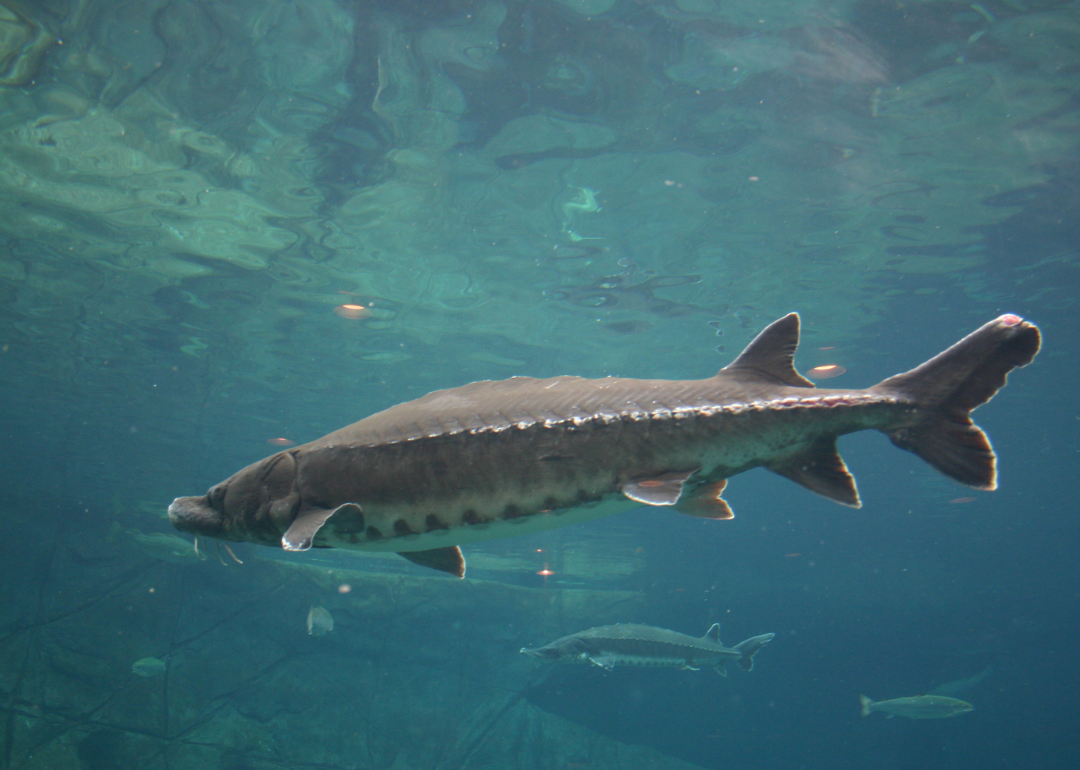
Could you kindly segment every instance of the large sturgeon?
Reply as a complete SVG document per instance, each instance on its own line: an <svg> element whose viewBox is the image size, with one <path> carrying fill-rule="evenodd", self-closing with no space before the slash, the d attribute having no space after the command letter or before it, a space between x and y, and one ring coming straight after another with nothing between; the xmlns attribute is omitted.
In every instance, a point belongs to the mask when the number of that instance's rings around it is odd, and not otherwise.
<svg viewBox="0 0 1080 770"><path fill-rule="evenodd" d="M757 651L775 637L775 633L767 633L750 638L730 648L724 646L720 640L720 623L715 623L703 637L695 637L661 628L636 624L618 624L593 628L558 639L542 647L533 649L523 648L519 652L539 659L564 662L588 662L610 670L616 665L667 667L696 670L704 666L712 667L723 676L727 675L727 663L735 660L744 671L753 669L753 658Z"/></svg>
<svg viewBox="0 0 1080 770"><path fill-rule="evenodd" d="M793 312L764 329L736 360L708 379L683 381L564 377L483 381L441 391L390 408L309 443L277 453L243 469L200 496L178 498L168 507L169 518L180 531L233 541L248 541L302 552L313 546L398 552L414 562L463 577L465 566L458 545L522 534L593 519L641 505L674 506L681 512L705 518L730 519L734 515L721 496L727 478L761 465L839 503L860 507L856 484L836 449L838 435L874 428L956 481L982 490L996 488L996 458L986 435L970 420L970 411L987 402L1005 384L1008 371L1031 362L1041 345L1038 328L1014 315L1002 315L919 367L863 390L818 390L792 366L799 338L799 316Z"/></svg>

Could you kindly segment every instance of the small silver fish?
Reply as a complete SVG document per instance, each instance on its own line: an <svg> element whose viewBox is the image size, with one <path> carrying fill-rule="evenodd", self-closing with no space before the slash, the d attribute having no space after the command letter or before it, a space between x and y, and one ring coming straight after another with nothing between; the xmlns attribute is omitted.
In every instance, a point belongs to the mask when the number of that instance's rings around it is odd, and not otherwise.
<svg viewBox="0 0 1080 770"><path fill-rule="evenodd" d="M306 620L308 635L323 636L333 630L334 626L334 622L331 613L321 606L311 606Z"/></svg>
<svg viewBox="0 0 1080 770"><path fill-rule="evenodd" d="M163 674L167 667L166 661L152 657L146 657L140 659L133 663L132 668L132 673L142 677L151 678Z"/></svg>
<svg viewBox="0 0 1080 770"><path fill-rule="evenodd" d="M922 695L875 702L861 693L859 696L861 707L860 717L865 718L873 711L885 712L889 717L898 716L914 719L935 719L946 718L971 711L975 708L969 703L954 698L938 695Z"/></svg>

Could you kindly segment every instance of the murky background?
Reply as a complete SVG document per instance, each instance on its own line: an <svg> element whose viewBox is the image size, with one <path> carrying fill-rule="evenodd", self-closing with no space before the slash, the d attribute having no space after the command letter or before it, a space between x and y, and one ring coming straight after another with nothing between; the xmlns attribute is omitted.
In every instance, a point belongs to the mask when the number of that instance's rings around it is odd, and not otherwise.
<svg viewBox="0 0 1080 770"><path fill-rule="evenodd" d="M866 2L795 0L564 0L441 2L314 0L0 0L0 522L0 768L223 768L833 768L1072 767L1075 763L1078 445L1076 307L1080 242L1080 4L1050 0ZM243 566L206 543L199 554L163 518L173 497L199 493L247 463L433 389L522 374L683 378L711 376L771 320L795 309L803 315L800 369L833 364L845 370L829 387L863 387L915 365L1002 312L1018 313L1043 327L1045 352L977 416L1000 454L1002 489L981 494L950 483L876 434L845 437L840 446L861 486L864 509L848 511L762 471L737 477L728 489L736 520L710 523L652 509L545 534L466 547L470 578L463 583L391 556L234 547ZM697 635L721 621L725 643L773 630L752 674L540 666L516 651L613 621L645 623ZM915 695L987 672L962 693L976 711L946 720L858 719L858 693L878 699ZM311 607L331 613L333 630L308 635Z"/></svg>

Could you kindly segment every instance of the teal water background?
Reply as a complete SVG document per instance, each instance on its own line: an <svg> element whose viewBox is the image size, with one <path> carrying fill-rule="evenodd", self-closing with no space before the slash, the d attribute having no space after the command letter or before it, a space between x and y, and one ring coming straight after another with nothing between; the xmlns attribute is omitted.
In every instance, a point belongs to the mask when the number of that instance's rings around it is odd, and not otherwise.
<svg viewBox="0 0 1080 770"><path fill-rule="evenodd" d="M720 2L716 0L557 0L462 2L0 0L0 433L1 437L0 768L687 768L1075 768L1078 441L1076 299L1080 286L1080 5L1074 2ZM468 546L469 578L464 584L391 556L331 553L292 555L253 546L196 554L163 517L174 496L196 494L287 442L304 443L378 410L439 388L514 376L709 377L772 320L794 309L803 315L799 370L834 363L847 369L827 386L861 388L916 365L1002 312L1018 313L1043 328L1044 352L976 416L1000 454L1001 490L981 494L955 485L877 435L846 436L840 447L861 487L863 510L846 510L761 470L731 480L732 522L708 522L650 509L538 536ZM697 635L721 621L725 643L773 630L752 674L538 666L516 652L596 624L640 622ZM880 699L913 695L989 670L964 695L976 711L940 722L858 717L858 693ZM306 635L305 614L318 604L332 611L336 628L323 638ZM135 676L130 666L145 656L167 661L159 677Z"/></svg>

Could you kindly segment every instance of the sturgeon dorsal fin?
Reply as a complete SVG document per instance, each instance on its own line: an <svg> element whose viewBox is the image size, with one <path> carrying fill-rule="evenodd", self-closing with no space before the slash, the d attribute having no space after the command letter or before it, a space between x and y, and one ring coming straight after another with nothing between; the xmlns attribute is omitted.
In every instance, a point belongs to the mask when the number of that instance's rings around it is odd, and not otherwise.
<svg viewBox="0 0 1080 770"><path fill-rule="evenodd" d="M719 645L723 645L720 639L720 623L714 623L703 637Z"/></svg>
<svg viewBox="0 0 1080 770"><path fill-rule="evenodd" d="M793 481L816 493L840 503L856 508L862 507L855 481L838 452L835 438L827 438L811 444L795 454L787 457L780 461L767 464L768 469Z"/></svg>
<svg viewBox="0 0 1080 770"><path fill-rule="evenodd" d="M766 327L732 363L720 370L718 374L759 381L767 381L795 387L815 387L813 383L801 376L794 367L793 358L799 343L800 331L800 320L797 313L791 313Z"/></svg>

